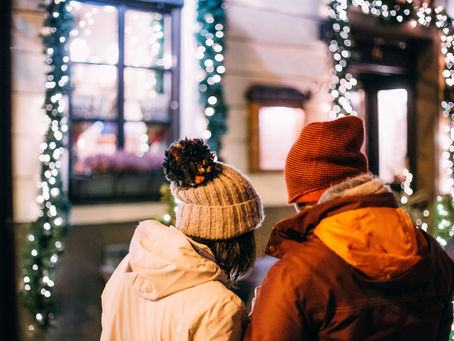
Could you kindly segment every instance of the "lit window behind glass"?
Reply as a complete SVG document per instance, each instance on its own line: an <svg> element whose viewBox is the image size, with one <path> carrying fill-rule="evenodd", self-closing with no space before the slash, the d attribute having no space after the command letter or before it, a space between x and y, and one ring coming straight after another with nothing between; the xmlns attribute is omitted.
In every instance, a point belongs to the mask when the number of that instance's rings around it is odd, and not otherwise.
<svg viewBox="0 0 454 341"><path fill-rule="evenodd" d="M172 58L171 43L171 20L169 14L100 4L91 4L72 1L74 21L74 29L71 34L70 52L72 64L71 123L71 156L72 174L87 176L102 171L109 173L109 169L103 169L106 160L124 160L128 162L134 158L140 167L145 161L152 167L159 169L169 137L171 119L170 115Z"/></svg>
<svg viewBox="0 0 454 341"><path fill-rule="evenodd" d="M268 107L261 107L259 111L259 168L262 170L283 170L286 156L297 138L304 124L304 111L300 108L296 108L277 106L272 106Z"/></svg>
<svg viewBox="0 0 454 341"><path fill-rule="evenodd" d="M118 60L118 31L117 20L118 12L116 8L112 6L100 6L80 3L76 1L71 2L73 8L72 13L75 19L75 28L71 33L71 44L70 46L71 60L77 62L85 62L115 64Z"/></svg>
<svg viewBox="0 0 454 341"><path fill-rule="evenodd" d="M378 108L379 155L379 174L382 179L388 183L397 182L401 182L397 179L402 173L403 169L407 167L406 163L407 151L407 91L404 89L394 89L390 90L381 90L377 92Z"/></svg>

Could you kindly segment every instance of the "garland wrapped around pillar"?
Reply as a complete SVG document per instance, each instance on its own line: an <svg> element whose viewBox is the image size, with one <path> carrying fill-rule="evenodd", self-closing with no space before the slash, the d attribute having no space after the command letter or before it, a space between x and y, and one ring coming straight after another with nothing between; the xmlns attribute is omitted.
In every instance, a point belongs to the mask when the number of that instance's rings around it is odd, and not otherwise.
<svg viewBox="0 0 454 341"><path fill-rule="evenodd" d="M53 296L57 265L63 250L63 243L62 238L66 231L70 207L62 180L61 172L63 155L67 144L68 120L65 114L67 103L65 96L69 89L70 58L67 44L72 26L73 18L70 12L71 8L67 0L53 0L43 5L46 15L42 40L46 57L46 62L49 67L45 83L46 89L44 106L47 129L43 134L44 139L40 146L40 153L41 170L37 200L40 210L39 218L32 223L24 242L22 257L23 283L22 293L24 306L31 314L32 322L29 326L29 331L34 331L36 327L45 330L50 326L55 313L55 300Z"/></svg>
<svg viewBox="0 0 454 341"><path fill-rule="evenodd" d="M226 22L224 9L225 9L223 0L198 0L197 15L197 20L199 24L199 29L195 36L198 43L197 54L203 74L199 83L199 92L201 105L203 106L205 116L207 120L207 128L203 133L203 137L212 150L219 152L222 146L221 139L227 128L226 124L227 108L223 98L222 76L225 71L224 62L224 51L225 29Z"/></svg>

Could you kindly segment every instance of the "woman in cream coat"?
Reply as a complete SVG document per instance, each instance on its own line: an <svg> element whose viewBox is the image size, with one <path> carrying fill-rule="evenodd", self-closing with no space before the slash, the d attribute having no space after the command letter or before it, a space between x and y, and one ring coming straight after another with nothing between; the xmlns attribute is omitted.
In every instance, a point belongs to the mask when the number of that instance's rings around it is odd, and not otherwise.
<svg viewBox="0 0 454 341"><path fill-rule="evenodd" d="M153 341L178 340L241 340L248 319L246 310L242 302L229 288L237 278L252 266L255 259L255 229L263 221L263 210L260 198L249 181L242 173L230 166L214 161L214 157L202 140L185 140L174 143L167 152L163 165L166 176L171 183L172 194L180 201L177 211L176 227L168 227L156 221L145 221L139 224L131 241L129 252L117 268L107 284L102 295L103 315L101 340Z"/></svg>

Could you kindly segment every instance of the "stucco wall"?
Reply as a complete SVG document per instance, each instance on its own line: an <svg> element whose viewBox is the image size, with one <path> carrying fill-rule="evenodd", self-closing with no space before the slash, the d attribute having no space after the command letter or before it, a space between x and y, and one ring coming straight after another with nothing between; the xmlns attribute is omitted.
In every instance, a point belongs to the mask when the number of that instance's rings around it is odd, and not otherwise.
<svg viewBox="0 0 454 341"><path fill-rule="evenodd" d="M39 145L42 140L40 132L44 127L44 117L41 108L44 101L44 86L46 69L42 52L42 47L39 36L43 20L43 13L38 8L39 1L27 0L17 0L13 2L12 31L12 129L13 165L13 190L14 196L13 211L14 221L31 221L36 217L39 211L36 202L37 189L36 184L39 177Z"/></svg>

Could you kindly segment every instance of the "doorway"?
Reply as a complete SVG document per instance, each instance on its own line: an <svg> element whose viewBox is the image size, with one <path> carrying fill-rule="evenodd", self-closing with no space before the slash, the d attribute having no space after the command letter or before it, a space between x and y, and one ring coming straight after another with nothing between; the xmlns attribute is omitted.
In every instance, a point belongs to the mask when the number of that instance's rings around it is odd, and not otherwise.
<svg viewBox="0 0 454 341"><path fill-rule="evenodd" d="M414 175L411 187L415 190L423 189L427 198L435 196L437 184L436 170L438 166L436 131L438 123L439 107L439 71L438 67L439 41L436 31L425 27L412 28L408 25L386 24L377 19L363 15L352 10L349 14L353 45L349 71L358 81L358 90L353 95L353 105L365 122L366 132L365 152L368 156L371 173L385 177L386 181L400 189L400 182L403 169L407 168Z"/></svg>
<svg viewBox="0 0 454 341"><path fill-rule="evenodd" d="M411 169L415 166L412 129L414 125L415 115L414 101L415 91L414 86L415 82L411 74L384 74L363 72L357 75L361 88L357 96L360 100L358 111L366 123L366 139L365 150L369 160L369 168L371 172L379 176L386 182L398 188L403 179L404 169Z"/></svg>

